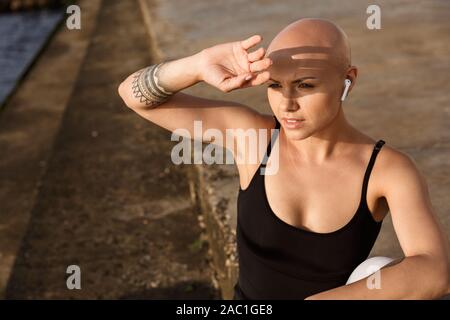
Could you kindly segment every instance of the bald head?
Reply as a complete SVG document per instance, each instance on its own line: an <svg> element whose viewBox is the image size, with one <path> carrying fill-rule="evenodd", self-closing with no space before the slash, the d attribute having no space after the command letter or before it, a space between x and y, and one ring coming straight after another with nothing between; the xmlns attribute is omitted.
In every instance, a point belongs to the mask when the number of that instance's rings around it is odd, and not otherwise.
<svg viewBox="0 0 450 320"><path fill-rule="evenodd" d="M328 20L312 18L304 18L296 21L290 24L280 31L271 42L267 50L266 55L272 58L279 66L286 57L296 60L299 67L308 68L326 68L331 67L335 68L340 72L344 72L351 64L351 54L349 41L344 31L339 27Z"/></svg>

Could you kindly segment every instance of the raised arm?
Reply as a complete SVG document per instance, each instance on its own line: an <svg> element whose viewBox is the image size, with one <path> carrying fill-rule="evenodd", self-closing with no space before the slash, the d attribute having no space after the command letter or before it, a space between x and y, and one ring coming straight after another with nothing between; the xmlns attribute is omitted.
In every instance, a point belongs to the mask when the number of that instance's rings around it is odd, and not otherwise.
<svg viewBox="0 0 450 320"><path fill-rule="evenodd" d="M271 64L270 58L264 58L265 51L263 47L251 53L246 52L263 39L258 34L245 40L221 44L205 49L200 52L188 57L162 63L155 69L151 66L140 70L129 76L119 87L119 93L127 106L146 119L172 132L179 128L187 129L192 138L194 134L194 120L202 120L202 129L206 130L212 128L220 130L225 138L225 129L249 128L263 126L267 119L257 111L245 105L236 102L206 99L186 94L179 91L203 81L224 92L259 85L267 81L270 75L266 70ZM163 93L159 99L152 99L147 91L153 88L146 88L146 83L152 87L152 71L157 81L158 86L162 87L164 91L173 94L165 97Z"/></svg>

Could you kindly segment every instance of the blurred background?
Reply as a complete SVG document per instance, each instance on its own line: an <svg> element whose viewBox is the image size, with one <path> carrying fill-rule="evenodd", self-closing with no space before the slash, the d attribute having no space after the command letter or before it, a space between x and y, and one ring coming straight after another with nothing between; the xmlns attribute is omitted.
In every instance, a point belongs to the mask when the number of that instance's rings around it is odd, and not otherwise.
<svg viewBox="0 0 450 320"><path fill-rule="evenodd" d="M263 48L286 25L305 16L330 19L345 30L351 40L353 64L359 67L358 83L344 106L349 121L375 139L381 139L412 156L427 179L434 209L446 233L450 234L450 63L450 2L445 0L416 0L376 1L381 10L381 30L369 30L366 23L370 1L252 0L209 1L205 0L84 0L76 1L0 0L0 298L10 299L229 299L237 276L238 260L235 247L236 199L239 186L236 169L229 165L173 165L170 158L172 143L169 133L141 118L124 105L117 93L118 86L129 74L148 65L193 54L206 47L225 42L241 40L255 34L263 35ZM185 92L209 98L238 101L265 113L271 113L264 86L224 94L201 83ZM399 257L403 255L388 215L371 256ZM80 266L81 289L69 290L67 268L72 265ZM69 28L69 21L76 21L76 11L66 11L71 4L79 7L80 28Z"/></svg>

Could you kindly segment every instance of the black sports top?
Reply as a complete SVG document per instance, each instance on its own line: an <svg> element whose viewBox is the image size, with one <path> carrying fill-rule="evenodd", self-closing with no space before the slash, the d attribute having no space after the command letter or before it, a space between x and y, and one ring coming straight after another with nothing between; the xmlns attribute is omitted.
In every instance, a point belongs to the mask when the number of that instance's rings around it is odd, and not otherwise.
<svg viewBox="0 0 450 320"><path fill-rule="evenodd" d="M331 289L345 284L352 271L367 258L379 233L382 223L374 220L366 202L366 192L371 171L378 153L385 142L380 139L376 144L365 172L359 206L353 217L344 227L329 233L318 233L295 227L281 220L271 209L267 199L264 184L264 175L260 174L260 170L267 161L263 161L245 190L239 189L238 200L237 227L236 232L239 263L239 278L234 288L234 299L303 299L313 294ZM267 160L279 130L275 130L271 141L268 145L264 160ZM280 129L280 124L275 117L276 129Z"/></svg>

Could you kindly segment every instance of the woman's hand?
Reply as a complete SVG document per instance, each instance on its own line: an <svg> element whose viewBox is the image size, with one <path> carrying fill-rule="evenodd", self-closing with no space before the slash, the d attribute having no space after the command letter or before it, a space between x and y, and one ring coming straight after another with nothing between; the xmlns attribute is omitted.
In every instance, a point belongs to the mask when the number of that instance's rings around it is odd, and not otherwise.
<svg viewBox="0 0 450 320"><path fill-rule="evenodd" d="M267 70L272 63L271 58L264 58L265 50L261 48L248 54L249 49L259 43L262 39L260 35L255 35L245 40L221 44L205 49L200 54L200 79L224 92L229 92L233 90L260 85L268 80L270 76Z"/></svg>

